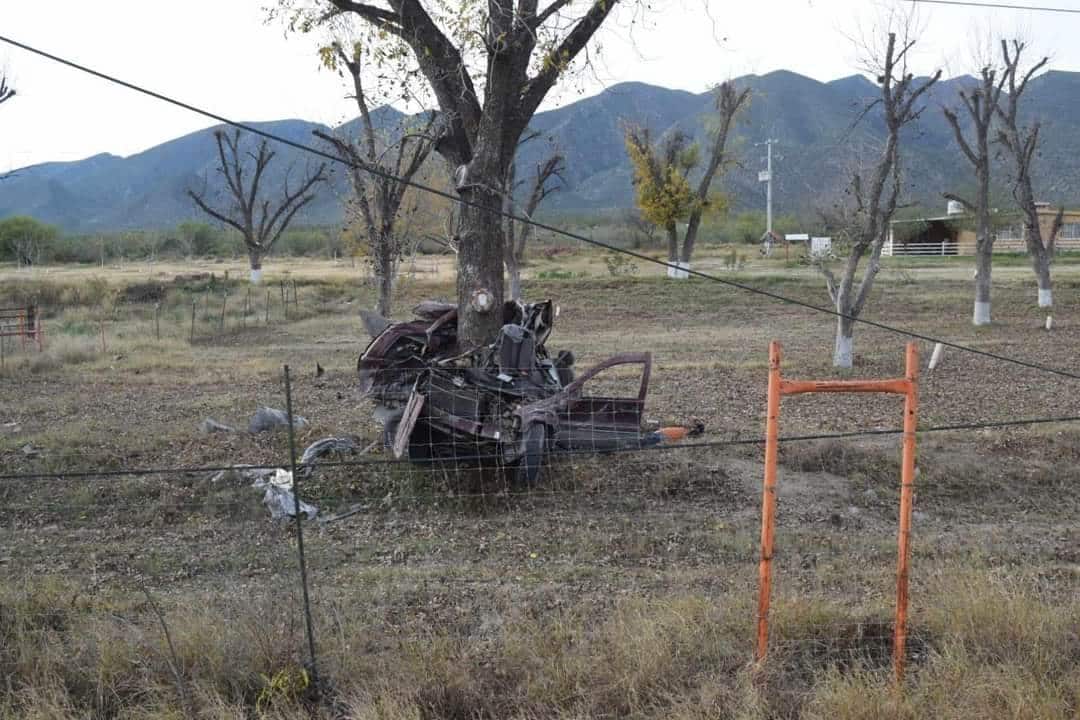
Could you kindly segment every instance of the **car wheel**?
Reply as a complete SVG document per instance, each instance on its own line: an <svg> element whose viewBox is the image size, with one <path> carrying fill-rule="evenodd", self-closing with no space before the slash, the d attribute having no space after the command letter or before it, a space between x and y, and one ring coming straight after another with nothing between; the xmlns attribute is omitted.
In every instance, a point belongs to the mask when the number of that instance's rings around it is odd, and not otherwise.
<svg viewBox="0 0 1080 720"><path fill-rule="evenodd" d="M531 484L537 481L547 444L547 426L542 423L534 423L526 428L523 434L524 453L518 462L517 473L517 479L519 483Z"/></svg>

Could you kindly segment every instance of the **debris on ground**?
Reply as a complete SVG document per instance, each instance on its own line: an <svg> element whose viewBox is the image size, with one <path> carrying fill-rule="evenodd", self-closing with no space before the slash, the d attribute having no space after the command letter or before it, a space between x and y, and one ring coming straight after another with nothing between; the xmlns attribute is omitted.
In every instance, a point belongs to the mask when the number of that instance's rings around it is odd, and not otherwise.
<svg viewBox="0 0 1080 720"><path fill-rule="evenodd" d="M504 465L516 468L518 480L535 481L545 454L553 450L603 452L637 448L678 439L676 430L658 435L645 429L642 420L652 363L650 352L623 352L598 363L575 378L573 353L564 350L551 355L545 346L559 312L552 300L528 304L513 300L504 304L501 329L494 343L476 348L460 348L457 338L457 307L428 300L415 307L413 321L392 323L370 312L363 315L364 325L374 337L357 362L362 392L375 402L375 417L384 425L384 443L398 457L421 463L450 460L461 463ZM639 387L636 395L616 397L589 393L594 378L616 366L639 366ZM702 432L704 427L684 429L681 438Z"/></svg>
<svg viewBox="0 0 1080 720"><path fill-rule="evenodd" d="M209 479L213 483L217 483L230 477L236 477L242 480L254 482L273 475L277 472L277 468L254 467L249 465L236 465L216 473Z"/></svg>
<svg viewBox="0 0 1080 720"><path fill-rule="evenodd" d="M211 418L205 418L200 425L200 431L205 434L220 433L235 432L235 428L219 422Z"/></svg>
<svg viewBox="0 0 1080 720"><path fill-rule="evenodd" d="M270 476L258 478L251 487L260 488L265 488L263 503L269 510L272 519L276 520L288 517L296 517L296 499L292 491L293 487L293 477L291 472L283 469L278 469ZM318 508L300 500L299 506L300 510L309 520L314 520L318 513Z"/></svg>
<svg viewBox="0 0 1080 720"><path fill-rule="evenodd" d="M30 443L27 443L21 447L21 451L25 457L37 457L43 454L43 449L37 447Z"/></svg>
<svg viewBox="0 0 1080 720"><path fill-rule="evenodd" d="M234 476L244 481L250 481L253 487L265 490L263 501L270 511L272 518L293 517L295 513L293 494L293 474L285 469L236 465L214 474L209 480L214 484ZM300 461L299 477L308 478L316 468L318 458L331 454L364 455L379 444L377 440L362 447L357 438L346 436L324 438L313 443L306 448ZM301 501L301 511L311 519L315 517L318 511L316 507Z"/></svg>
<svg viewBox="0 0 1080 720"><path fill-rule="evenodd" d="M263 406L259 408L252 417L249 426L249 432L254 433L267 431L282 427L289 427L288 414L284 411ZM294 414L294 429L303 428L309 424L305 418Z"/></svg>
<svg viewBox="0 0 1080 720"><path fill-rule="evenodd" d="M649 445L655 445L676 442L689 438L701 436L705 430L704 422L697 420L690 426L673 426L663 427L646 435L644 444Z"/></svg>
<svg viewBox="0 0 1080 720"><path fill-rule="evenodd" d="M337 454L362 455L367 453L377 445L378 441L373 442L362 448L357 438L348 436L324 438L313 443L306 448L299 463L302 467L298 472L304 477L309 477L315 468L316 460L329 454Z"/></svg>
<svg viewBox="0 0 1080 720"><path fill-rule="evenodd" d="M211 482L217 483L230 477L238 478L244 481L251 481L251 487L264 490L263 504L267 506L273 520L295 516L295 500L293 494L293 477L290 471L279 468L254 467L247 465L238 465L218 472L210 478ZM317 507L301 501L299 510L310 519L314 519L319 511Z"/></svg>

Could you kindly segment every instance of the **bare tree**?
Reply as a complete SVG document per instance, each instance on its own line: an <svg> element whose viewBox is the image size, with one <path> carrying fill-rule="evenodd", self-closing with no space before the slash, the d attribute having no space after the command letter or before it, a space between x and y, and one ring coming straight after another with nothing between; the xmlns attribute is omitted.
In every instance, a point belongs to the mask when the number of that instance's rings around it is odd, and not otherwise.
<svg viewBox="0 0 1080 720"><path fill-rule="evenodd" d="M907 58L916 41L906 37L898 43L896 32L888 32L885 49L870 61L882 93L872 105L881 107L886 133L884 148L865 182L861 171L854 171L849 192L851 203L840 212L841 219L837 224L843 227L848 239L849 251L842 264L838 278L825 262L818 263L838 316L833 361L835 367L850 368L853 362L855 320L864 309L880 266L881 253L889 232L889 224L897 208L902 186L902 169L900 149L900 137L902 129L917 119L923 110L916 103L941 76L940 69L929 78L918 80L907 69ZM868 262L860 280L857 273L864 256L868 256Z"/></svg>
<svg viewBox="0 0 1080 720"><path fill-rule="evenodd" d="M412 65L395 74L395 80L404 84L420 78L446 118L446 127L434 149L454 168L454 190L467 204L462 207L457 280L459 315L458 340L465 347L483 346L494 339L502 323L504 242L502 217L502 189L520 138L543 100L568 69L622 0L550 0L542 8L538 0L488 0L484 2L444 3L433 0L279 0L279 9L286 11L292 27L307 30L350 17L372 30L372 52L383 50L395 69L405 56Z"/></svg>
<svg viewBox="0 0 1080 720"><path fill-rule="evenodd" d="M732 124L750 96L750 88L737 91L733 83L726 82L718 86L716 94L717 124L710 137L708 158L696 188L691 188L690 175L699 165L700 157L697 145L690 142L690 137L680 130L669 133L656 147L651 144L648 128L632 127L627 129L626 142L633 166L638 205L643 215L665 230L668 240L669 263L685 268L689 266L704 213L716 203L710 196L710 189L716 175L727 160L727 144ZM677 223L685 219L686 227L680 251ZM669 271L669 276L685 278L686 273Z"/></svg>
<svg viewBox="0 0 1080 720"><path fill-rule="evenodd" d="M355 142L337 137L319 130L314 131L314 135L328 142L348 167L353 195L347 215L360 222L378 286L377 312L384 317L390 316L394 281L408 240L396 226L410 182L425 163L434 146L434 133L437 115L429 112L418 128L410 129L402 126L400 136L388 143L381 142L371 118L363 83L360 51L356 48L351 57L336 43L329 48L332 54L323 57L331 67L343 66L350 75L361 122L360 138Z"/></svg>
<svg viewBox="0 0 1080 720"><path fill-rule="evenodd" d="M218 172L224 177L231 204L220 209L211 206L207 199L207 187L198 193L189 189L188 194L201 210L215 219L234 228L240 232L248 253L251 271L250 278L253 285L261 282L262 261L297 213L314 199L313 187L326 180L325 163L319 165L315 173L308 173L294 189L290 189L289 172L286 172L282 195L276 203L260 192L266 170L276 155L269 147L265 139L261 140L255 153L241 149L242 135L238 129L231 135L220 129L214 132L218 153Z"/></svg>
<svg viewBox="0 0 1080 720"><path fill-rule="evenodd" d="M0 74L0 105L16 95L16 90L7 84L7 78L5 74ZM5 173L0 173L0 180L4 180L13 176L14 172L9 172Z"/></svg>
<svg viewBox="0 0 1080 720"><path fill-rule="evenodd" d="M523 207L520 208L520 214L530 221L545 197L559 189L561 185L551 180L563 181L562 174L565 170L565 159L559 152L554 152L544 160L536 165L535 172L531 179L531 185ZM533 225L509 219L506 222L504 248L504 260L509 281L509 294L512 299L521 299L521 265L524 259L526 245L533 232ZM517 162L511 164L504 190L505 208L508 214L519 214L513 211L518 209L514 202L515 193L524 181L516 182ZM536 136L528 136L528 140Z"/></svg>
<svg viewBox="0 0 1080 720"><path fill-rule="evenodd" d="M16 95L16 90L8 85L6 75L0 74L0 104L10 99Z"/></svg>
<svg viewBox="0 0 1080 720"><path fill-rule="evenodd" d="M1022 127L1018 117L1021 100L1031 78L1048 63L1048 58L1044 57L1021 75L1020 65L1026 44L1016 39L1010 43L1002 39L1001 46L1005 73L1008 83L1008 92L1005 101L996 105L996 113L1002 124L996 139L1005 149L1013 164L1013 195L1023 216L1023 234L1037 280L1039 307L1052 307L1052 288L1050 270L1056 238L1061 228L1064 209L1059 210L1045 238L1039 220L1038 208L1033 189L1032 175L1041 126L1037 120L1028 127Z"/></svg>
<svg viewBox="0 0 1080 720"><path fill-rule="evenodd" d="M947 199L959 202L975 216L976 256L975 295L973 311L973 325L985 325L991 323L991 281L993 245L996 235L991 216L990 197L991 172L990 136L992 123L1008 73L998 74L995 68L988 65L981 68L979 84L970 90L961 90L959 96L973 124L973 143L965 137L959 117L954 110L943 106L944 114L963 153L973 167L976 181L974 198L966 198L954 193L944 193Z"/></svg>

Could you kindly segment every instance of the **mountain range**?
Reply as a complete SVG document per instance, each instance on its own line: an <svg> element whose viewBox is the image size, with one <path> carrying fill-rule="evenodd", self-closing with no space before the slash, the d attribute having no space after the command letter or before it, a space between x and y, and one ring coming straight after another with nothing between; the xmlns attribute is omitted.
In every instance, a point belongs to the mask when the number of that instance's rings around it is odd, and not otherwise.
<svg viewBox="0 0 1080 720"><path fill-rule="evenodd" d="M856 164L873 158L885 131L879 112L865 110L878 93L875 84L861 74L823 83L787 70L738 78L736 84L752 88L750 107L742 114L729 145L735 162L718 183L735 209L764 208L764 186L757 181L764 150L755 145L768 137L774 140L774 206L777 213L808 213L842 193ZM104 153L78 161L46 163L20 169L0 185L0 216L30 215L74 233L172 227L183 220L201 218L185 191L206 188L212 196L221 193L213 131L211 127L177 138L126 158ZM698 94L633 82L611 86L598 94L536 115L531 126L540 138L521 147L518 177L523 177L555 146L566 158L565 186L546 201L545 213L606 213L633 205L631 170L622 141L626 124L647 124L657 136L676 127L704 140L715 103L711 92ZM1080 205L1080 73L1050 71L1031 81L1025 103L1026 121L1037 119L1044 124L1038 174L1040 200ZM958 105L957 91L976 80L965 75L937 83L927 95L924 112L903 140L908 199L936 209L944 205L941 192L962 190L972 185L970 168L960 154L940 107ZM339 223L347 190L344 173L339 170L297 221L309 224ZM355 135L356 119L334 129L300 119L250 123L258 128L296 142L317 146L314 129ZM288 169L293 180L319 160L297 149L280 145L266 181L268 189L279 187ZM385 128L398 127L403 115L390 107L375 112L376 123Z"/></svg>

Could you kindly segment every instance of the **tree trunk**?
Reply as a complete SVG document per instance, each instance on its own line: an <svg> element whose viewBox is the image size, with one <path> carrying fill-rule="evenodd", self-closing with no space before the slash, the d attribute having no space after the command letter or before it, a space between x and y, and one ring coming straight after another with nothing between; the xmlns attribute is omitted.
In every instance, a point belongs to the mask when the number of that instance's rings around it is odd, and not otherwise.
<svg viewBox="0 0 1080 720"><path fill-rule="evenodd" d="M393 293L397 270L396 245L392 231L384 230L374 237L372 242L373 258L373 270L377 283L378 291L376 311L384 318L390 317Z"/></svg>
<svg viewBox="0 0 1080 720"><path fill-rule="evenodd" d="M847 317L838 317L833 359L834 367L850 369L853 365L853 344L854 320Z"/></svg>
<svg viewBox="0 0 1080 720"><path fill-rule="evenodd" d="M1038 306L1041 308L1048 308L1052 306L1052 288L1050 268L1050 254L1046 251L1032 255L1033 268L1037 278L1038 288Z"/></svg>
<svg viewBox="0 0 1080 720"><path fill-rule="evenodd" d="M975 295L973 313L973 324L977 326L991 324L991 301L992 245L980 243L976 253Z"/></svg>
<svg viewBox="0 0 1080 720"><path fill-rule="evenodd" d="M684 266L680 258L677 226L673 223L665 227L668 237L668 261L670 266L667 269L667 277L675 279L684 279L688 277L682 269Z"/></svg>
<svg viewBox="0 0 1080 720"><path fill-rule="evenodd" d="M258 253L252 252L249 253L250 269L250 283L253 285L260 285L262 278L262 268L261 257Z"/></svg>
<svg viewBox="0 0 1080 720"><path fill-rule="evenodd" d="M502 221L498 211L501 206L500 194L493 189L501 186L499 174L491 178L476 178L472 184L460 189L459 194L467 202L460 207L460 239L458 255L457 293L459 310L458 341L462 349L477 347L491 342L497 335L502 323L502 308L504 300L503 277L504 250Z"/></svg>
<svg viewBox="0 0 1080 720"><path fill-rule="evenodd" d="M989 203L989 171L983 170L977 174L980 186L978 199L977 216L975 296L973 311L973 324L977 326L989 325L991 320L992 257L994 238Z"/></svg>
<svg viewBox="0 0 1080 720"><path fill-rule="evenodd" d="M510 299L518 300L522 297L521 284L521 278L520 267L515 261L512 265L508 264L507 268L508 272L509 288L509 293Z"/></svg>
<svg viewBox="0 0 1080 720"><path fill-rule="evenodd" d="M694 213L689 219L688 225L685 233L681 255L681 260L684 266L688 268L695 245L696 237L700 224L701 218L699 213Z"/></svg>
<svg viewBox="0 0 1080 720"><path fill-rule="evenodd" d="M521 289L521 267L516 247L512 246L514 239L512 234L508 230L508 235L504 240L506 244L505 250L506 254L505 261L508 283L509 281L508 298L515 300L519 300L522 294ZM510 226L512 229L512 222Z"/></svg>

